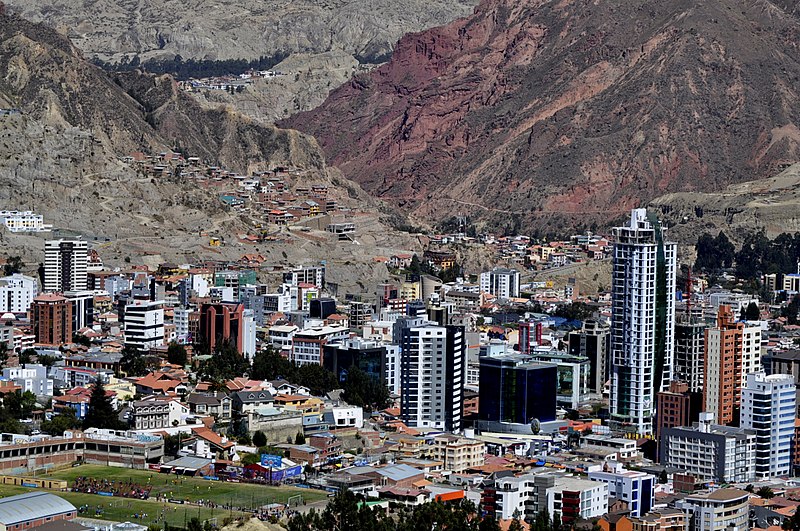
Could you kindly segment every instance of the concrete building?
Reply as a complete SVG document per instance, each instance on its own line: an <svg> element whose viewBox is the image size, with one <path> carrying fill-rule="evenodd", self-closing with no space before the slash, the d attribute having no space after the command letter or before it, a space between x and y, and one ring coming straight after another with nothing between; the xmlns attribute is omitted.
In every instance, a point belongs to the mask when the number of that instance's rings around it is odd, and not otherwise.
<svg viewBox="0 0 800 531"><path fill-rule="evenodd" d="M242 321L242 348L241 352L244 357L250 361L254 358L257 348L256 344L257 334L257 324L253 310L249 310L245 309L243 312Z"/></svg>
<svg viewBox="0 0 800 531"><path fill-rule="evenodd" d="M298 365L314 364L323 365L323 354L325 346L344 342L349 338L350 334L349 328L341 326L319 326L296 331L292 337L291 349L289 359Z"/></svg>
<svg viewBox="0 0 800 531"><path fill-rule="evenodd" d="M568 526L579 519L590 520L604 515L608 510L609 486L604 482L599 482L567 476L557 478L554 485L546 490L547 508L550 515L560 514L562 523Z"/></svg>
<svg viewBox="0 0 800 531"><path fill-rule="evenodd" d="M335 374L340 381L346 380L347 373L353 366L357 366L360 370L372 377L377 381L387 381L387 365L386 346L379 342L356 337L337 343L323 345L322 365L328 370Z"/></svg>
<svg viewBox="0 0 800 531"><path fill-rule="evenodd" d="M717 323L715 327L706 329L705 338L704 401L703 410L714 412L720 424L736 423L741 402L741 394L747 375L759 369L761 354L761 326L751 326L746 323L735 321L735 317L729 306L720 304L717 316Z"/></svg>
<svg viewBox="0 0 800 531"><path fill-rule="evenodd" d="M5 313L9 312L17 314L23 314L28 311L38 290L38 285L36 279L17 273L9 276L0 278L0 313Z"/></svg>
<svg viewBox="0 0 800 531"><path fill-rule="evenodd" d="M610 414L612 423L640 434L652 434L655 409L655 393L666 388L672 378L674 345L675 281L677 244L664 241L661 226L654 217L649 217L645 209L634 209L627 226L615 228L612 271L611 384Z"/></svg>
<svg viewBox="0 0 800 531"><path fill-rule="evenodd" d="M684 471L702 482L739 483L755 481L756 475L756 432L751 429L731 427L713 424L714 417L713 413L701 413L699 422L690 427L679 427L665 428L660 435L660 461L662 465L675 467Z"/></svg>
<svg viewBox="0 0 800 531"><path fill-rule="evenodd" d="M674 427L690 426L693 422L697 421L702 408L702 393L692 393L689 389L689 385L685 382L672 380L668 390L659 392L657 396L656 435L662 433L665 428Z"/></svg>
<svg viewBox="0 0 800 531"><path fill-rule="evenodd" d="M52 225L44 224L43 219L43 215L34 213L33 211L0 211L0 222L11 232L48 232L52 230Z"/></svg>
<svg viewBox="0 0 800 531"><path fill-rule="evenodd" d="M675 365L673 378L687 383L690 393L702 393L704 380L705 346L705 333L707 325L696 318L680 312L677 317L675 328Z"/></svg>
<svg viewBox="0 0 800 531"><path fill-rule="evenodd" d="M591 319L584 321L581 331L574 331L569 334L569 353L573 356L588 358L590 362L589 381L589 391L596 394L602 394L605 384L609 377L609 353L610 327L603 322Z"/></svg>
<svg viewBox="0 0 800 531"><path fill-rule="evenodd" d="M796 389L793 378L788 375L767 375L763 373L752 373L747 375L746 384L742 392L741 427L754 430L756 437L756 458L755 463L756 477L758 480L790 475L792 467L792 444L796 414Z"/></svg>
<svg viewBox="0 0 800 531"><path fill-rule="evenodd" d="M684 511L688 522L688 530L693 531L749 531L749 493L741 490L724 488L712 492L693 494L676 503L676 507Z"/></svg>
<svg viewBox="0 0 800 531"><path fill-rule="evenodd" d="M88 242L79 240L65 240L49 240L45 242L44 285L44 291L51 292L61 292L73 290L86 290L88 286Z"/></svg>
<svg viewBox="0 0 800 531"><path fill-rule="evenodd" d="M431 452L431 459L441 461L444 470L460 473L474 467L482 466L485 462L485 456L486 450L484 442L474 439L448 434L443 434L433 438L433 442Z"/></svg>
<svg viewBox="0 0 800 531"><path fill-rule="evenodd" d="M455 326L433 326L428 324L400 328L400 352L401 419L410 426L430 428L449 431L457 431L461 430L463 389L466 375L466 349L464 328Z"/></svg>
<svg viewBox="0 0 800 531"><path fill-rule="evenodd" d="M491 271L480 273L480 288L481 292L488 293L502 299L517 298L520 294L520 272L514 269L500 268L496 268Z"/></svg>
<svg viewBox="0 0 800 531"><path fill-rule="evenodd" d="M47 377L47 368L42 365L34 364L26 364L28 365L13 367L7 367L3 369L3 379L11 380L17 385L21 387L21 392L31 392L37 396L53 396L53 380Z"/></svg>
<svg viewBox="0 0 800 531"><path fill-rule="evenodd" d="M34 298L31 307L31 317L36 344L56 346L71 342L74 331L72 325L72 307L66 297L53 293L44 293Z"/></svg>
<svg viewBox="0 0 800 531"><path fill-rule="evenodd" d="M627 503L631 515L637 517L647 514L653 507L655 503L655 487L657 479L654 475L648 474L640 471L626 470L621 463L615 463L610 461L589 470L588 477L591 481L599 481L608 484L608 495Z"/></svg>
<svg viewBox="0 0 800 531"><path fill-rule="evenodd" d="M141 351L146 351L164 344L164 313L162 301L134 301L125 306L124 326L125 344Z"/></svg>

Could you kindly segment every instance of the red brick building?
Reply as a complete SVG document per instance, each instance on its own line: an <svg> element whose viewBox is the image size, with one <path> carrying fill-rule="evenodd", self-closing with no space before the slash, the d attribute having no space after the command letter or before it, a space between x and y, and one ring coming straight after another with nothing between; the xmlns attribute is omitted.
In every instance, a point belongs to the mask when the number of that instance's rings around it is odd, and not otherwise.
<svg viewBox="0 0 800 531"><path fill-rule="evenodd" d="M31 318L36 343L46 345L59 345L71 342L73 334L72 321L72 306L66 298L58 294L52 293L44 293L34 298L31 307Z"/></svg>

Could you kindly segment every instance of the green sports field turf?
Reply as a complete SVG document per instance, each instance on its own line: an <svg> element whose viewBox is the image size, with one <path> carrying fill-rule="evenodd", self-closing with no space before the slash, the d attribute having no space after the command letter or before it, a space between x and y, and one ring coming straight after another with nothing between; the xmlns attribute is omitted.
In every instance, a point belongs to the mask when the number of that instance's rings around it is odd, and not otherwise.
<svg viewBox="0 0 800 531"><path fill-rule="evenodd" d="M67 480L71 486L76 477L84 476L99 479L125 481L129 480L144 486L148 484L152 486L151 497L164 496L173 499L188 501L206 500L221 505L232 504L239 507L253 508L272 503L286 503L290 497L301 495L306 504L327 498L327 493L317 490L283 486L279 487L252 484L223 482L163 474L154 471L127 469L97 465L82 465L50 473L47 477Z"/></svg>

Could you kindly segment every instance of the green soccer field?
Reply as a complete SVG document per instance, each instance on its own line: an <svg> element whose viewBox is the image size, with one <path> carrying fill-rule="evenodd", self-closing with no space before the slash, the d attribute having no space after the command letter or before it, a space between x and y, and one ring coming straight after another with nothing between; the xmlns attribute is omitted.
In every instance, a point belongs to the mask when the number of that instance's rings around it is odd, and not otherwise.
<svg viewBox="0 0 800 531"><path fill-rule="evenodd" d="M231 505L246 508L255 508L272 503L286 503L290 497L301 495L304 503L310 503L328 498L327 493L319 490L290 487L273 487L262 485L213 481L195 478L162 474L154 471L127 469L97 465L81 465L81 466L60 470L47 475L47 477L67 480L71 486L76 477L84 476L99 479L123 481L132 481L144 486L149 484L152 486L151 497L155 498L160 495L173 499L188 501L206 500L221 505Z"/></svg>
<svg viewBox="0 0 800 531"><path fill-rule="evenodd" d="M114 498L91 494L53 491L53 493L63 498L79 508L87 506L86 510L79 514L79 517L95 518L99 519L122 522L129 521L145 525L163 526L164 521L170 525L184 527L186 522L195 516L202 521L216 519L217 524L221 525L224 518L231 516L239 517L242 513L218 509L201 508L194 506L121 498ZM41 490L8 485L0 485L0 497L3 497Z"/></svg>

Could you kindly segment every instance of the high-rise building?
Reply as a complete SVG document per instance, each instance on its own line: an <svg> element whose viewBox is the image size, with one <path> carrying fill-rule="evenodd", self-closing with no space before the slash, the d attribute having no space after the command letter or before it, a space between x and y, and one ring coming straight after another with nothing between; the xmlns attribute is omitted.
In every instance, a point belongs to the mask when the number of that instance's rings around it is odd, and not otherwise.
<svg viewBox="0 0 800 531"><path fill-rule="evenodd" d="M256 343L257 335L257 325L253 310L243 309L242 324L242 348L241 352L244 357L250 361L255 357L257 347Z"/></svg>
<svg viewBox="0 0 800 531"><path fill-rule="evenodd" d="M729 306L720 304L717 315L717 323L715 327L706 329L705 336L705 366L703 390L704 394L704 411L714 412L720 424L736 423L741 400L741 392L748 374L758 370L761 356L761 330L759 326L751 326L744 322L736 322L734 315Z"/></svg>
<svg viewBox="0 0 800 531"><path fill-rule="evenodd" d="M37 293L37 283L34 278L17 273L0 279L0 313L23 313L27 312L33 300Z"/></svg>
<svg viewBox="0 0 800 531"><path fill-rule="evenodd" d="M767 376L764 372L747 374L746 384L742 390L741 426L756 431L756 476L758 480L790 475L792 467L792 444L796 414L796 387L792 376L776 374Z"/></svg>
<svg viewBox="0 0 800 531"><path fill-rule="evenodd" d="M480 359L480 378L479 420L486 423L529 424L535 419L541 422L547 422L556 420L558 368L555 364L532 362L530 356L514 353L483 356Z"/></svg>
<svg viewBox="0 0 800 531"><path fill-rule="evenodd" d="M591 319L584 321L582 330L571 332L569 336L569 353L574 356L584 357L590 359L589 390L594 393L601 394L609 375L608 350L609 350L610 328L603 322Z"/></svg>
<svg viewBox="0 0 800 531"><path fill-rule="evenodd" d="M614 238L612 280L611 372L612 380L610 409L612 423L645 434L652 434L656 392L666 388L672 378L674 339L674 300L677 244L664 241L663 232L656 218L648 215L645 209L634 209L628 226L614 228Z"/></svg>
<svg viewBox="0 0 800 531"><path fill-rule="evenodd" d="M88 242L79 240L62 240L49 240L45 242L44 287L44 291L51 292L61 292L73 290L86 290L88 281Z"/></svg>
<svg viewBox="0 0 800 531"><path fill-rule="evenodd" d="M704 380L705 336L706 324L695 317L680 312L677 316L675 327L675 345L673 378L687 383L690 392L697 393L702 393Z"/></svg>
<svg viewBox="0 0 800 531"><path fill-rule="evenodd" d="M513 269L501 268L496 268L491 271L481 273L480 278L480 288L482 292L488 293L502 299L506 299L519 297L520 293L520 276L519 271Z"/></svg>
<svg viewBox="0 0 800 531"><path fill-rule="evenodd" d="M430 428L458 432L461 428L463 403L463 391L466 374L466 354L465 331L463 327L453 326L436 326L426 323L421 325L400 328L400 363L401 417L409 426Z"/></svg>
<svg viewBox="0 0 800 531"><path fill-rule="evenodd" d="M45 293L34 298L31 307L31 316L35 340L38 344L49 345L59 345L71 342L73 334L72 321L72 308L68 300L63 296L52 293Z"/></svg>
<svg viewBox="0 0 800 531"><path fill-rule="evenodd" d="M148 351L152 348L164 345L164 318L163 301L131 301L125 306L124 321L124 327L125 345L141 351Z"/></svg>

